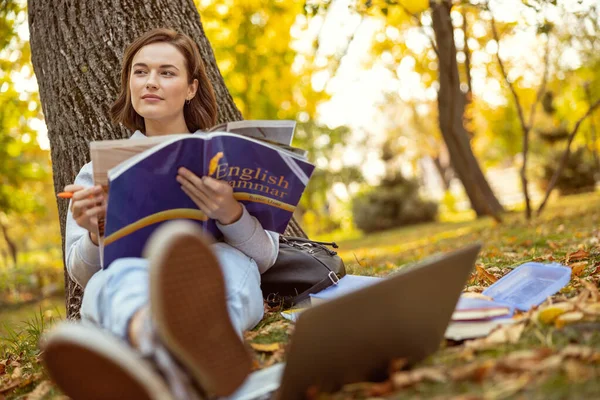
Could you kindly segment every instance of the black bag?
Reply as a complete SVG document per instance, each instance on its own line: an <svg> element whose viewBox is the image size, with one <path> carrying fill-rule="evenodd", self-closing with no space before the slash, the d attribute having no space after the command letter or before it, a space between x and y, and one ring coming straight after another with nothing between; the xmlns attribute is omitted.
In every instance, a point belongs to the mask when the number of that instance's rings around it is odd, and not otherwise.
<svg viewBox="0 0 600 400"><path fill-rule="evenodd" d="M261 287L264 299L272 306L281 305L287 308L309 299L309 294L314 294L332 285L337 284L338 280L346 274L344 263L337 253L325 246L338 247L336 243L317 242L298 237L280 236L279 249L279 255L274 265L261 276Z"/></svg>

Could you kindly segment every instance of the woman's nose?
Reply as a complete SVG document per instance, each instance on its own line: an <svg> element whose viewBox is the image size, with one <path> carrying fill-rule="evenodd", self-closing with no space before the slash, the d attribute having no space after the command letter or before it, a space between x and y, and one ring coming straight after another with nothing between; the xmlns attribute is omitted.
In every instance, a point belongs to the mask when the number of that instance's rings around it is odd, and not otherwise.
<svg viewBox="0 0 600 400"><path fill-rule="evenodd" d="M154 73L150 73L148 76L147 82L146 83L146 87L147 89L152 88L158 88L158 85L155 78L155 74Z"/></svg>

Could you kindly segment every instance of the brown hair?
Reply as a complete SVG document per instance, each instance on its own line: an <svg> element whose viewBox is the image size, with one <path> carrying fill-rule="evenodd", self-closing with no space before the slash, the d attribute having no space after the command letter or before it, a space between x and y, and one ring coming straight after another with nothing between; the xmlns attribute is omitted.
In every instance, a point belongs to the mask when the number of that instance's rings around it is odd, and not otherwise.
<svg viewBox="0 0 600 400"><path fill-rule="evenodd" d="M123 59L121 74L121 91L117 99L110 109L110 114L114 123L121 123L133 131L138 130L145 132L145 125L144 118L138 114L132 106L129 82L133 58L141 48L147 45L160 42L168 43L176 47L185 58L188 78L188 83L192 83L195 78L199 81L198 90L189 103L184 105L184 116L187 127L192 133L201 128L205 130L215 125L217 118L217 105L212 85L206 74L205 67L196 44L190 37L170 29L158 28L147 32L136 39L126 48Z"/></svg>

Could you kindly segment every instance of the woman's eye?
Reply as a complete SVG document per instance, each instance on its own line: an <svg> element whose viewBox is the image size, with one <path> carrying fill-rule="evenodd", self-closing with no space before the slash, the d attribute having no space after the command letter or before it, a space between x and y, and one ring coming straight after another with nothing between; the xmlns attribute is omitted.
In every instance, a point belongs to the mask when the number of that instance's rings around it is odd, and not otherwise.
<svg viewBox="0 0 600 400"><path fill-rule="evenodd" d="M140 75L145 73L145 71L143 70L135 70L134 73L134 75Z"/></svg>
<svg viewBox="0 0 600 400"><path fill-rule="evenodd" d="M175 76L175 74L173 72L169 71L165 71L164 70L163 75L170 76Z"/></svg>

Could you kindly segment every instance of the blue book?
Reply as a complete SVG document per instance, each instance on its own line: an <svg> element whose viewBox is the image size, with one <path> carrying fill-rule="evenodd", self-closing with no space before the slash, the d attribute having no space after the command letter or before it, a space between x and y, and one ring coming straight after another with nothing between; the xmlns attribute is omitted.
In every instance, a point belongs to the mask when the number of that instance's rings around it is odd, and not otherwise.
<svg viewBox="0 0 600 400"><path fill-rule="evenodd" d="M304 157L278 145L231 133L215 132L208 134L172 135L160 141L152 147L126 160L108 171L108 200L102 244L103 248L103 264L106 268L116 259L126 257L140 257L145 243L154 230L163 222L175 219L186 219L195 221L216 238L222 236L214 220L209 219L183 191L176 179L178 168L185 167L200 177L207 176L226 181L234 189L234 197L244 205L250 214L256 217L265 229L280 233L284 232L315 168Z"/></svg>
<svg viewBox="0 0 600 400"><path fill-rule="evenodd" d="M380 282L384 278L367 276L351 275L346 275L340 279L336 285L333 285L315 294L310 294L311 301L311 305L315 305L356 291Z"/></svg>

